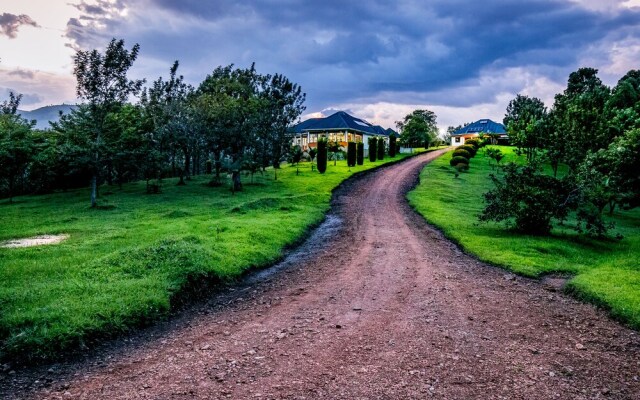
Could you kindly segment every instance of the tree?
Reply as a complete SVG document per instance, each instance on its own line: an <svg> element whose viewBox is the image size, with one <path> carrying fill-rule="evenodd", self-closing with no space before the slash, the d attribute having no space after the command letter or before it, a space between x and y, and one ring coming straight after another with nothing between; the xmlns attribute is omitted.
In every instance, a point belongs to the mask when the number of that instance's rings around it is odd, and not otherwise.
<svg viewBox="0 0 640 400"><path fill-rule="evenodd" d="M91 148L91 207L97 207L97 187L102 161L101 156L103 149L103 133L105 121L109 113L115 111L125 103L130 96L139 93L144 80L128 80L127 73L137 58L139 50L139 45L135 44L130 51L125 48L123 40L112 39L103 55L98 50L86 51L79 50L74 57L74 72L77 82L76 91L79 98L86 101L91 120L90 136L88 143Z"/></svg>
<svg viewBox="0 0 640 400"><path fill-rule="evenodd" d="M275 75L264 80L260 94L260 98L265 100L264 105L258 116L267 117L264 129L257 132L257 144L263 143L267 144L261 148L264 154L263 159L270 158L272 164L274 168L279 168L280 162L285 148L290 144L290 139L287 133L288 129L299 117L306 108L304 105L306 95L298 84L293 83L283 75L279 74Z"/></svg>
<svg viewBox="0 0 640 400"><path fill-rule="evenodd" d="M327 142L326 138L319 138L317 144L318 149L317 158L317 168L320 173L325 173L327 166Z"/></svg>
<svg viewBox="0 0 640 400"><path fill-rule="evenodd" d="M517 147L519 152L525 154L528 162L530 162L536 158L545 144L545 139L544 121L547 115L546 108L543 102L539 98L525 96L518 94L515 99L511 100L507 107L506 114L503 120L504 125L506 126L510 142Z"/></svg>
<svg viewBox="0 0 640 400"><path fill-rule="evenodd" d="M383 137L379 137L376 149L377 151L377 158L378 160L382 160L384 159L385 151L385 142Z"/></svg>
<svg viewBox="0 0 640 400"><path fill-rule="evenodd" d="M347 156L347 163L349 167L352 167L356 165L356 153L357 151L356 146L356 142L350 141L349 143L348 141Z"/></svg>
<svg viewBox="0 0 640 400"><path fill-rule="evenodd" d="M412 113L405 116L403 120L396 122L397 128L401 131L400 140L403 145L407 147L427 147L436 140L438 131L436 123L436 116L434 112L427 110L414 110Z"/></svg>
<svg viewBox="0 0 640 400"><path fill-rule="evenodd" d="M395 134L390 134L389 139L389 156L393 158L396 154L397 148L396 149L397 138Z"/></svg>
<svg viewBox="0 0 640 400"><path fill-rule="evenodd" d="M0 177L6 184L10 204L15 194L15 188L19 179L24 177L27 168L32 159L35 148L32 135L32 129L35 124L35 120L30 122L22 118L16 113L21 99L20 95L16 96L10 91L10 99L0 104Z"/></svg>
<svg viewBox="0 0 640 400"><path fill-rule="evenodd" d="M610 91L597 76L598 69L588 68L582 68L570 74L566 88L562 94L556 95L552 115L552 127L554 131L551 135L550 141L561 146L562 159L569 167L573 173L589 151L593 151L607 147L613 138L612 132L607 127L606 121L605 106L609 98ZM558 141L565 141L560 145ZM552 157L558 157L554 153Z"/></svg>
<svg viewBox="0 0 640 400"><path fill-rule="evenodd" d="M338 165L337 164L337 161L338 155L341 151L341 147L340 143L336 140L333 140L328 142L327 146L329 154L330 152L331 154L331 158L333 158L334 162L334 166Z"/></svg>
<svg viewBox="0 0 640 400"><path fill-rule="evenodd" d="M378 142L377 137L370 137L368 138L369 154L369 158L370 162L374 162L376 161L377 153L377 146Z"/></svg>
<svg viewBox="0 0 640 400"><path fill-rule="evenodd" d="M359 141L356 146L356 159L357 165L363 165L364 161L364 143Z"/></svg>
<svg viewBox="0 0 640 400"><path fill-rule="evenodd" d="M500 179L494 175L490 175L495 187L483 195L486 206L479 217L479 221L490 221L505 222L508 226L524 233L541 235L548 234L552 227L552 219L563 221L567 216L571 208L572 191L570 186L566 182L544 174L537 163L521 166L514 163L509 163L504 168L504 177Z"/></svg>

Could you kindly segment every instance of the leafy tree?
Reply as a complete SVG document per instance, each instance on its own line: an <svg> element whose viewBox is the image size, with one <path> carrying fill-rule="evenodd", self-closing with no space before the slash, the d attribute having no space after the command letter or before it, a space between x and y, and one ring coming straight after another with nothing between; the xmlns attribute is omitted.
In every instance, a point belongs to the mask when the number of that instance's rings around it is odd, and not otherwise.
<svg viewBox="0 0 640 400"><path fill-rule="evenodd" d="M139 50L139 44L134 45L130 51L125 48L123 40L112 39L102 55L98 50L86 51L79 50L74 57L74 72L77 82L76 91L79 98L87 101L87 109L90 116L91 127L88 132L90 136L88 142L91 154L91 207L97 207L97 186L102 165L103 141L104 126L108 114L118 109L126 102L130 95L134 95L139 92L143 84L143 80L128 80L127 74L137 57Z"/></svg>
<svg viewBox="0 0 640 400"><path fill-rule="evenodd" d="M552 126L555 131L551 136L550 141L563 141L562 156L563 160L574 172L589 151L595 151L601 148L607 147L613 138L610 131L606 126L605 105L609 99L610 91L597 76L598 69L588 68L582 68L570 74L567 87L562 94L556 95L552 115L553 115ZM553 153L551 157L557 157Z"/></svg>
<svg viewBox="0 0 640 400"><path fill-rule="evenodd" d="M529 164L522 166L510 162L504 168L504 177L500 179L494 175L490 175L495 187L483 195L486 205L479 217L480 221L486 222L488 221L505 222L508 227L512 227L524 233L544 235L550 232L553 220L563 221L567 216L570 210L573 198L571 188L566 182L547 175L542 172L538 164Z"/></svg>
<svg viewBox="0 0 640 400"><path fill-rule="evenodd" d="M288 158L288 162L291 164L295 164L299 163L302 158L303 154L303 152L300 146L298 145L293 145L295 146L291 146L289 151Z"/></svg>
<svg viewBox="0 0 640 400"><path fill-rule="evenodd" d="M260 93L260 98L264 101L263 106L259 113L259 117L266 117L266 123L263 129L259 130L254 145L265 144L257 147L263 152L263 160L269 158L274 168L279 168L280 161L284 150L290 141L286 131L295 122L306 108L303 104L307 96L298 84L293 83L283 75L276 74L261 81L263 86Z"/></svg>
<svg viewBox="0 0 640 400"><path fill-rule="evenodd" d="M337 141L329 141L327 145L328 151L330 154L331 152L331 157L334 161L334 166L338 165L337 164L337 161L338 155L341 151L341 146L339 142Z"/></svg>
<svg viewBox="0 0 640 400"><path fill-rule="evenodd" d="M430 147L428 146L436 141L438 131L436 121L436 116L434 112L427 110L414 110L412 113L405 116L403 120L396 122L397 128L401 131L400 140L405 147Z"/></svg>
<svg viewBox="0 0 640 400"><path fill-rule="evenodd" d="M545 145L544 129L543 128L547 112L544 104L539 98L525 96L518 94L515 99L511 100L508 106L503 122L507 129L510 141L514 145L518 148L518 151L526 155L527 161L531 161L535 159L540 151Z"/></svg>
<svg viewBox="0 0 640 400"><path fill-rule="evenodd" d="M588 154L578 168L576 176L576 185L580 194L577 210L577 217L580 224L579 229L584 231L593 236L604 236L613 225L604 221L602 214L606 206L609 210L609 214L612 214L617 206L628 209L640 206L640 158L640 129L635 129L628 132L623 136L616 139L606 148Z"/></svg>
<svg viewBox="0 0 640 400"><path fill-rule="evenodd" d="M27 168L32 159L35 148L33 140L32 131L35 121L30 122L22 118L16 113L21 99L20 95L16 96L10 92L10 99L0 104L0 179L6 183L9 202L12 202L18 180L24 177Z"/></svg>

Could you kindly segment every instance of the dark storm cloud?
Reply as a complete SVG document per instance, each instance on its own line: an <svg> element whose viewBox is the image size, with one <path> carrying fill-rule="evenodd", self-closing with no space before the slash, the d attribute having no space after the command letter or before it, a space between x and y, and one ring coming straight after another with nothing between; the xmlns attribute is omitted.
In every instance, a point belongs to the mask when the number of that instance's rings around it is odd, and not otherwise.
<svg viewBox="0 0 640 400"><path fill-rule="evenodd" d="M146 57L169 64L176 57L182 61L184 75L201 79L217 65L233 63L243 67L255 61L260 72L282 72L301 85L308 93L309 110L338 102L369 101L386 97L405 103L438 98L439 104L470 105L496 94L482 92L490 89L490 83L478 84L487 71L499 75L502 69L517 67L553 71L552 79L563 79L576 68L581 55L593 43L624 38L640 38L640 12L636 9L621 8L608 12L591 10L569 1L551 0L514 1L510 0L470 1L455 0L423 1L348 1L258 0L242 2L226 1L120 0L116 2L99 1L96 7L83 6L83 16L69 22L68 35L79 47L102 46L113 36L125 38L128 43L138 42L142 45L141 60ZM497 89L518 92L523 82L514 82L495 85ZM112 15L128 7L130 23ZM453 88L461 91L454 96L437 97Z"/></svg>
<svg viewBox="0 0 640 400"><path fill-rule="evenodd" d="M17 33L20 27L24 25L36 27L40 26L29 16L24 14L18 15L8 13L4 13L0 15L0 35L4 35L14 40L17 36Z"/></svg>

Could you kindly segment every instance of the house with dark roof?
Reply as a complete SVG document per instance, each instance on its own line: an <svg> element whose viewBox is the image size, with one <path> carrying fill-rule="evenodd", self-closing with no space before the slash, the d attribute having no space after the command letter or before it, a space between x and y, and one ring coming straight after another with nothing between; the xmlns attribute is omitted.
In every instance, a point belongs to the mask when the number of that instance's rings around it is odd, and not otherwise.
<svg viewBox="0 0 640 400"><path fill-rule="evenodd" d="M345 150L349 141L359 142L363 142L365 150L368 150L368 138L372 136L384 137L388 145L388 139L390 134L396 132L391 129L385 129L378 125L374 125L362 119L354 117L343 111L339 111L325 118L312 118L301 122L291 128L290 132L292 136L293 145L299 145L304 151L317 146L318 138L324 137L331 141L337 141Z"/></svg>
<svg viewBox="0 0 640 400"><path fill-rule="evenodd" d="M482 119L467 125L455 131L451 135L451 146L458 146L464 144L465 140L478 137L480 133L482 133L495 139L499 143L508 143L508 136L504 125L488 119Z"/></svg>

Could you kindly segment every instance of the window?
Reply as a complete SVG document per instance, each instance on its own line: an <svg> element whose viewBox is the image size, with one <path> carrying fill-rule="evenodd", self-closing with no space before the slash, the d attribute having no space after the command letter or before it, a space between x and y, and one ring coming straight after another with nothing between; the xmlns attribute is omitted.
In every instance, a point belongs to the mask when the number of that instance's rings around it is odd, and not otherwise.
<svg viewBox="0 0 640 400"><path fill-rule="evenodd" d="M455 137L455 141L456 143L460 143L460 137Z"/></svg>

